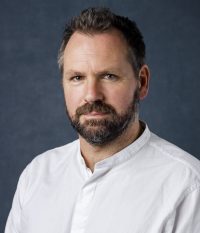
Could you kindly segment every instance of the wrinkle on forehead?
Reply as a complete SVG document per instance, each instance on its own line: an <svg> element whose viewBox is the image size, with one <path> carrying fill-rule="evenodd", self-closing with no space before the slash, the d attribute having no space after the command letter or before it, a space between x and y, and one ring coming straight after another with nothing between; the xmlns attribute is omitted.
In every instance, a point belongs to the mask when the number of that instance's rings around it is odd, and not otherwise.
<svg viewBox="0 0 200 233"><path fill-rule="evenodd" d="M66 55L72 51L73 52L77 50L81 50L86 55L93 55L94 52L98 52L98 50L102 51L102 50L107 54L113 54L112 52L116 50L116 48L122 48L124 49L120 51L124 53L122 54L126 54L128 50L128 45L122 34L117 30L110 30L110 31L102 33L88 34L84 34L79 32L75 32L71 37L66 47L64 52L65 54Z"/></svg>
<svg viewBox="0 0 200 233"><path fill-rule="evenodd" d="M79 68L84 67L84 68L89 67L93 69L99 69L99 63L103 68L108 69L107 66L112 67L123 65L124 61L126 64L128 60L127 56L128 50L127 44L123 36L119 31L115 30L111 30L108 32L89 35L78 32L75 32L70 39L65 49L64 54L64 66L69 69L73 69L79 67Z"/></svg>

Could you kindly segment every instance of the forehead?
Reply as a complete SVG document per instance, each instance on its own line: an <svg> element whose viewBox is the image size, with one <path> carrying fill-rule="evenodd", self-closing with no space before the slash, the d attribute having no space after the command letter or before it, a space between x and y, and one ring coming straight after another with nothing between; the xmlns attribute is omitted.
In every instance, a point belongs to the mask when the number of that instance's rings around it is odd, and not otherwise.
<svg viewBox="0 0 200 233"><path fill-rule="evenodd" d="M64 51L64 60L66 61L69 59L76 59L74 60L81 58L81 56L88 56L88 58L92 56L95 56L95 58L99 57L103 58L103 57L111 59L120 59L120 57L123 57L127 55L128 51L128 45L123 35L119 31L115 29L111 29L111 30L101 33L93 33L87 34L79 32L78 31L73 34L69 40Z"/></svg>
<svg viewBox="0 0 200 233"><path fill-rule="evenodd" d="M66 46L64 53L64 69L71 68L83 65L89 64L90 67L99 68L99 66L123 66L124 63L127 63L128 59L127 60L128 48L127 43L120 31L113 29L102 33L93 33L87 34L79 32L78 31L73 34L69 40L68 44Z"/></svg>

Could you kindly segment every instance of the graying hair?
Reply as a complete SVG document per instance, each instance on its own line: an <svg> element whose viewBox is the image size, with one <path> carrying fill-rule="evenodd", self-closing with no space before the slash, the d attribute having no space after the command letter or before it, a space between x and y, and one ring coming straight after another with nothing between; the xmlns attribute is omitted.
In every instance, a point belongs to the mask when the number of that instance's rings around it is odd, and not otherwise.
<svg viewBox="0 0 200 233"><path fill-rule="evenodd" d="M69 40L73 33L77 31L82 33L89 34L102 33L110 30L114 28L120 31L126 40L129 47L129 59L132 65L135 72L138 73L140 69L145 62L145 46L142 35L135 22L131 20L126 17L120 16L113 13L107 8L89 8L82 11L80 15L76 17L72 18L71 23L67 24L64 31L63 38L59 51L58 56L58 63L61 73L63 73L63 66L64 58L63 60L64 52L65 48Z"/></svg>

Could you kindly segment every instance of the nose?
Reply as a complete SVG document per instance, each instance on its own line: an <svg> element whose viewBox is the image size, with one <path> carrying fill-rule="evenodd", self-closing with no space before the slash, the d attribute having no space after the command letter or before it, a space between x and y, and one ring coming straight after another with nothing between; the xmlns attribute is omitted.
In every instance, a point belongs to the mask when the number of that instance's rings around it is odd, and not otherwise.
<svg viewBox="0 0 200 233"><path fill-rule="evenodd" d="M103 92L102 88L98 80L96 80L93 78L89 79L88 78L86 85L85 98L85 102L90 103L94 102L98 100L102 100L104 99Z"/></svg>

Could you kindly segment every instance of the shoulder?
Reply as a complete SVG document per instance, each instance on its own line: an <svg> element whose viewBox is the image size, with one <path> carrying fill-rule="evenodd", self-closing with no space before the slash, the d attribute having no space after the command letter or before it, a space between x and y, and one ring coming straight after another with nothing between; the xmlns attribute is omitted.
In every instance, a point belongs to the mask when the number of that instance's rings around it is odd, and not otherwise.
<svg viewBox="0 0 200 233"><path fill-rule="evenodd" d="M79 146L79 142L80 141L76 140L72 142L62 146L49 150L35 157L27 167L29 169L33 169L37 167L37 169L48 169L49 171L57 169L58 167L64 163L66 164L69 163L70 159L78 152Z"/></svg>
<svg viewBox="0 0 200 233"><path fill-rule="evenodd" d="M80 141L76 140L72 142L62 146L51 149L35 157L32 162L35 163L53 163L65 159L69 159L72 154L77 152L77 151L79 147L79 142Z"/></svg>
<svg viewBox="0 0 200 233"><path fill-rule="evenodd" d="M15 194L14 203L19 203L21 207L26 203L40 191L41 187L51 186L55 187L55 185L59 180L63 179L63 176L68 172L69 165L73 164L74 160L77 156L76 155L79 149L79 141L77 140L65 145L49 150L35 157L26 167L21 174L18 182L17 189Z"/></svg>
<svg viewBox="0 0 200 233"><path fill-rule="evenodd" d="M77 140L65 145L49 150L35 157L26 167L23 171L19 179L17 190L18 195L21 203L23 203L32 197L34 193L37 193L38 188L43 184L56 182L56 180L60 180L67 171L71 164L73 164L74 160L77 156L76 155L79 149L79 141Z"/></svg>
<svg viewBox="0 0 200 233"><path fill-rule="evenodd" d="M200 161L196 158L187 152L175 145L163 139L152 133L151 132L150 142L150 146L151 146L157 150L159 155L167 157L168 159L177 163L181 166L187 167L193 170L193 171L200 179Z"/></svg>
<svg viewBox="0 0 200 233"><path fill-rule="evenodd" d="M156 159L160 161L166 169L169 169L170 175L176 184L181 184L185 183L186 184L190 184L189 187L188 191L193 188L191 187L196 187L200 188L200 161L196 158L187 152L183 150L177 146L163 139L152 133L151 134L150 139L148 145L149 143L149 148L155 153L153 153Z"/></svg>
<svg viewBox="0 0 200 233"><path fill-rule="evenodd" d="M66 169L73 159L76 158L76 154L78 153L79 147L79 142L80 141L76 140L72 142L63 146L52 149L45 152L35 157L26 167L22 173L20 178L28 181L28 183L32 182L35 183L37 178L52 177L55 173L56 175L56 171L62 170L66 170Z"/></svg>

